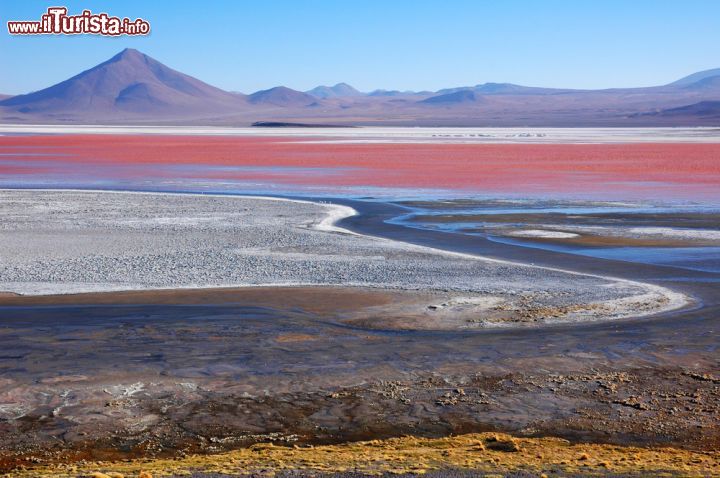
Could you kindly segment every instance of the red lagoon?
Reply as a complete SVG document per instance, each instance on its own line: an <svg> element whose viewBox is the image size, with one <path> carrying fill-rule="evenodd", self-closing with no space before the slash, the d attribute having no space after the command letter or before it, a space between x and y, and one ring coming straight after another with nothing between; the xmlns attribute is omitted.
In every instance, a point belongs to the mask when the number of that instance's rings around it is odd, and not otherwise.
<svg viewBox="0 0 720 478"><path fill-rule="evenodd" d="M123 166L123 175L168 176L171 180L184 178L264 181L286 185L399 188L405 190L436 189L488 194L537 195L568 194L655 199L720 199L720 144L665 143L599 144L442 144L420 143L386 144L315 142L294 138L193 136L117 135L50 135L46 136L0 136L0 166L0 174L44 175L47 171L80 166L87 171L113 171L108 166ZM168 170L169 165L182 167Z"/></svg>

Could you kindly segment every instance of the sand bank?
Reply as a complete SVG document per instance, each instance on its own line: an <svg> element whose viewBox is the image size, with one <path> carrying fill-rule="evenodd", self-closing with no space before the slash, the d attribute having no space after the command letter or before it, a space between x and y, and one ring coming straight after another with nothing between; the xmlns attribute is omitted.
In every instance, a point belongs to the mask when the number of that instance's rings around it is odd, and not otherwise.
<svg viewBox="0 0 720 478"><path fill-rule="evenodd" d="M426 294L409 305L384 310L383 319L378 319L378 310L353 318L368 327L389 325L407 328L468 328L625 318L653 314L687 305L687 297L655 285L527 265L450 252L351 233L335 225L338 220L356 213L350 207L276 198L82 191L37 191L5 190L0 193L0 245L0 290L25 295L71 294L139 290L256 287L350 286Z"/></svg>

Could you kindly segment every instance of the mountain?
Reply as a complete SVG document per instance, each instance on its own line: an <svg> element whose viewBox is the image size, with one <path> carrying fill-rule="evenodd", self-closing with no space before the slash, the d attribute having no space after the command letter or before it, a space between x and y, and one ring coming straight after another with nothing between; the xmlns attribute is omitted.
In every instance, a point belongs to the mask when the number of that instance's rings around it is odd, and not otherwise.
<svg viewBox="0 0 720 478"><path fill-rule="evenodd" d="M53 86L29 94L19 95L0 101L0 106L22 114L85 119L99 119L119 117L157 117L161 116L188 117L228 113L236 110L244 105L244 99L172 69L135 49L125 49L107 61Z"/></svg>
<svg viewBox="0 0 720 478"><path fill-rule="evenodd" d="M369 93L368 96L375 97L382 97L386 96L390 97L399 96L409 96L416 95L418 92L410 91L388 90L382 89L378 89Z"/></svg>
<svg viewBox="0 0 720 478"><path fill-rule="evenodd" d="M680 87L689 86L696 83L706 79L715 78L720 78L720 68L716 68L702 71L689 75L667 85L667 86Z"/></svg>
<svg viewBox="0 0 720 478"><path fill-rule="evenodd" d="M309 94L305 93L282 86L272 88L255 92L247 97L249 102L256 105L269 105L285 107L299 107L309 106L317 103L317 98Z"/></svg>
<svg viewBox="0 0 720 478"><path fill-rule="evenodd" d="M445 104L443 105L452 104L475 103L483 100L483 97L474 91L466 89L430 97L420 101L421 104L431 104L436 105Z"/></svg>
<svg viewBox="0 0 720 478"><path fill-rule="evenodd" d="M651 114L659 116L669 117L673 116L692 117L696 117L708 119L720 119L720 101L704 101L696 103L674 108L667 109Z"/></svg>
<svg viewBox="0 0 720 478"><path fill-rule="evenodd" d="M702 91L703 90L720 91L720 75L716 76L711 76L703 78L693 83L681 86L681 88L688 90Z"/></svg>
<svg viewBox="0 0 720 478"><path fill-rule="evenodd" d="M442 89L435 92L421 91L377 90L364 95L345 83L329 86L322 86L303 92L280 86L246 95L222 90L171 68L136 50L126 49L108 60L67 80L39 91L0 99L0 123L166 124L244 126L259 122L265 125L306 125L491 126L720 126L717 104L720 99L720 69L698 72L666 85L647 87L588 90L531 87L508 83L487 83ZM337 100L352 97L352 101Z"/></svg>
<svg viewBox="0 0 720 478"><path fill-rule="evenodd" d="M306 92L306 93L317 98L322 99L342 97L350 97L363 96L363 93L362 93L346 83L339 83L333 86L326 86L322 85L314 88Z"/></svg>
<svg viewBox="0 0 720 478"><path fill-rule="evenodd" d="M508 83L486 83L484 84L476 85L473 90L476 92L484 94L546 94L555 92L557 90L554 89L530 87Z"/></svg>
<svg viewBox="0 0 720 478"><path fill-rule="evenodd" d="M439 90L435 93L440 94L448 94L466 90L472 91L484 95L536 95L555 94L576 91L575 90L535 87L530 87L508 83L486 83L468 87L458 87Z"/></svg>

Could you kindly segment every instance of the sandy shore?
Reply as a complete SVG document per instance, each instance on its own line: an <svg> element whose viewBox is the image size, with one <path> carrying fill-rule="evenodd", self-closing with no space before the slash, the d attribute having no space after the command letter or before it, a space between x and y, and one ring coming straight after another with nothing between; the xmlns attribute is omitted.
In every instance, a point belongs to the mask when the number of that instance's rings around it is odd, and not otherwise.
<svg viewBox="0 0 720 478"><path fill-rule="evenodd" d="M347 286L433 293L410 307L394 308L395 316L378 325L375 312L366 317L355 317L365 326L416 328L467 328L613 319L652 314L687 305L687 297L656 285L482 258L350 233L333 225L337 220L355 213L350 207L271 198L103 192L3 190L0 194L0 215L5 219L0 225L0 290L23 295L45 295L138 290L280 286Z"/></svg>
<svg viewBox="0 0 720 478"><path fill-rule="evenodd" d="M718 442L718 408L716 282L703 282L708 274L686 271L693 287L676 280L671 286L701 299L704 307L648 320L602 321L625 313L633 301L638 314L661 310L666 289L602 276L616 273L639 282L668 275L662 268L573 258L572 265L596 275L586 275L458 254L362 235L375 234L406 240L409 231L418 243L466 252L471 236L453 236L450 244L442 234L396 227L363 207L387 209L388 205L348 203L363 212L342 222L358 233L348 234L333 222L352 211L323 204L249 198L87 192L7 191L2 194L2 279L13 277L13 290L31 295L4 294L0 301L0 471L30 469L26 474L86 475L95 470L116 470L134 477L143 466L155 472L179 473L192 466L213 472L232 469L232 463L256 452L247 446L260 442L302 447L411 435L438 437L470 432L505 431L520 437L556 436L574 441L716 451ZM469 436L447 446L431 440L426 469L445 469L497 459L497 470L541 470L575 474L576 462L606 463L619 473L636 464L633 450L588 449L589 459L581 460L566 442L538 441L545 458L538 458L532 441L521 442L528 455L466 447L466 440L487 440ZM649 450L650 469L682 470L696 455L674 451L662 459ZM283 451L269 459L295 466L297 458L313 469L342 471L326 459ZM515 248L505 259L567 267L567 255L548 262L548 252ZM575 320L596 321L584 326L474 328ZM339 460L369 460L363 445L356 456L351 444L337 450ZM126 463L122 459L181 458L178 462ZM180 458L194 454L214 454L233 450L232 456ZM400 447L418 451L426 446L411 439ZM392 441L378 444L380 456L397 446ZM242 462L265 469L269 461Z"/></svg>

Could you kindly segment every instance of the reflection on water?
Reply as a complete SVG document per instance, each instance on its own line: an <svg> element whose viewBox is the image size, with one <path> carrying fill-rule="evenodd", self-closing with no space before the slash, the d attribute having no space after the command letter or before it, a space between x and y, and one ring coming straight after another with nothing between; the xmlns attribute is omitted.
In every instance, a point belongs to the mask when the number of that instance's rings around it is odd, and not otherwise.
<svg viewBox="0 0 720 478"><path fill-rule="evenodd" d="M583 248L551 244L536 243L516 239L488 236L489 240L510 244L538 248L607 259L658 265L710 272L720 272L720 247L619 247L597 248Z"/></svg>
<svg viewBox="0 0 720 478"><path fill-rule="evenodd" d="M720 217L717 207L704 204L656 205L645 203L570 201L507 201L501 200L489 201L467 199L458 201L405 201L399 202L412 212L389 221L409 227L442 231L455 234L475 235L500 243L607 259L667 266L709 272L720 272ZM517 238L524 232L529 232L538 237Z"/></svg>

